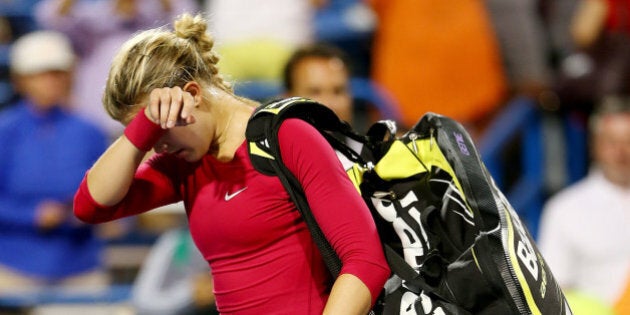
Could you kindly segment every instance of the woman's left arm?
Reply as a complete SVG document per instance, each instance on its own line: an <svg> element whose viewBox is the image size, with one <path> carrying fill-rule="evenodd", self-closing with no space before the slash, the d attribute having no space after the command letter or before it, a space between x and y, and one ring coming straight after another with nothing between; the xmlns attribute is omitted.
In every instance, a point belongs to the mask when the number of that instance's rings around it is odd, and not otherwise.
<svg viewBox="0 0 630 315"><path fill-rule="evenodd" d="M342 269L334 284L325 310L325 314L366 314L375 301L390 273L373 219L368 208L350 180L332 148L316 129L307 123L297 119L288 119L280 126L279 141L283 162L303 186L305 194L314 216L326 238L335 250L342 262Z"/></svg>
<svg viewBox="0 0 630 315"><path fill-rule="evenodd" d="M372 296L368 287L357 277L351 274L341 274L335 281L325 308L323 313L324 315L341 314L367 314L371 308L372 304Z"/></svg>

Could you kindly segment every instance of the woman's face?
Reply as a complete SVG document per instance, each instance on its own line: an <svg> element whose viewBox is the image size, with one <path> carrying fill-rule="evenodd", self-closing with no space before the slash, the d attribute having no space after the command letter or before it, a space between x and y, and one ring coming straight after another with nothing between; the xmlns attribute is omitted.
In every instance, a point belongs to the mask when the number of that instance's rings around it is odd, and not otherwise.
<svg viewBox="0 0 630 315"><path fill-rule="evenodd" d="M188 162L194 162L199 161L202 157L208 153L213 143L214 133L213 122L203 118L209 114L196 110L193 114L196 120L195 123L184 126L177 126L170 128L154 146L154 150L159 153L165 153L173 155Z"/></svg>

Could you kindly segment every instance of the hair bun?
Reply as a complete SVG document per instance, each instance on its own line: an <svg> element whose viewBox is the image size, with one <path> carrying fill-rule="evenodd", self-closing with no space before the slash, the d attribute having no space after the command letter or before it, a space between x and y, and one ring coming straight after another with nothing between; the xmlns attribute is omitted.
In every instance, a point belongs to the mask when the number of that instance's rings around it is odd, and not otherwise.
<svg viewBox="0 0 630 315"><path fill-rule="evenodd" d="M206 20L200 15L193 16L187 13L185 13L178 17L174 23L174 28L176 36L187 40L191 40L197 42L205 36L206 36L207 24Z"/></svg>

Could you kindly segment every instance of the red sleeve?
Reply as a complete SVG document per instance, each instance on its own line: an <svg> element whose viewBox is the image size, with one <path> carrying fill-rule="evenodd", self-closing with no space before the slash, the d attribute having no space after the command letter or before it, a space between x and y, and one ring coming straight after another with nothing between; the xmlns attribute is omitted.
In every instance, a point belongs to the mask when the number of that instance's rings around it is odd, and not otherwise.
<svg viewBox="0 0 630 315"><path fill-rule="evenodd" d="M335 153L328 143L314 127L299 119L287 119L281 126L279 132L279 142L282 158L285 164L303 186L308 202L317 221L326 237L340 257L343 265L341 272L357 276L369 288L372 295L372 303L374 303L390 273L373 219L368 208L345 172Z"/></svg>
<svg viewBox="0 0 630 315"><path fill-rule="evenodd" d="M120 203L109 207L98 204L92 197L88 189L87 182L87 172L84 177L79 188L75 194L73 207L75 216L84 222L95 224L110 221L124 217L139 214L158 207L178 201L177 193L171 181L166 175L151 167L149 163L144 163L138 168L129 191L125 197Z"/></svg>

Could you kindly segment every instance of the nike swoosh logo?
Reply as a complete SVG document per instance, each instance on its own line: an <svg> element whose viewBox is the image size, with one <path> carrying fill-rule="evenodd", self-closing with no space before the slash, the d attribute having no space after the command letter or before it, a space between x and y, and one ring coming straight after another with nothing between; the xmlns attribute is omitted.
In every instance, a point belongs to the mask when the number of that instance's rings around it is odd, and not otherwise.
<svg viewBox="0 0 630 315"><path fill-rule="evenodd" d="M225 197L225 201L229 201L230 200L240 193L247 189L247 187L245 187L241 189L234 192L235 193L230 194L227 192L226 191Z"/></svg>

